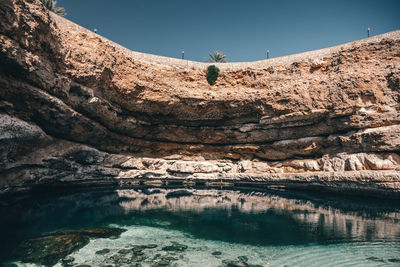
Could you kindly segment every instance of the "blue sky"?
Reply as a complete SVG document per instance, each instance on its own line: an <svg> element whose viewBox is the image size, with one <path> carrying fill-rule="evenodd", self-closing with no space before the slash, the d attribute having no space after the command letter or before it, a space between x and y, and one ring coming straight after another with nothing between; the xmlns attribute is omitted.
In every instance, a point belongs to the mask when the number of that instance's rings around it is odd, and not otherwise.
<svg viewBox="0 0 400 267"><path fill-rule="evenodd" d="M366 28L371 27L371 36L400 29L400 0L339 0L335 1L317 0L189 0L58 0L58 6L64 6L68 14L67 18L82 26L92 30L96 28L100 34L134 51L142 52L177 58L181 58L181 51L185 49L185 59L204 62L210 51L223 51L231 62L260 60L266 58L266 49L270 50L270 57L276 57L328 47L367 37Z"/></svg>

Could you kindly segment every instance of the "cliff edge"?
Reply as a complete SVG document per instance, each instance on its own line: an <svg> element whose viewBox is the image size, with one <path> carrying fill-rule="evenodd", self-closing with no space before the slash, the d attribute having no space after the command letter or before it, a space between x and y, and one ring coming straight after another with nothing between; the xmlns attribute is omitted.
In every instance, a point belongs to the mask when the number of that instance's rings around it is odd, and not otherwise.
<svg viewBox="0 0 400 267"><path fill-rule="evenodd" d="M81 185L168 184L175 183L187 185L228 186L247 185L310 189L400 198L400 30L339 46L291 56L255 62L220 64L220 75L214 87L208 84L205 77L206 64L133 52L48 11L37 0L1 0L0 8L0 194L29 190L38 186Z"/></svg>

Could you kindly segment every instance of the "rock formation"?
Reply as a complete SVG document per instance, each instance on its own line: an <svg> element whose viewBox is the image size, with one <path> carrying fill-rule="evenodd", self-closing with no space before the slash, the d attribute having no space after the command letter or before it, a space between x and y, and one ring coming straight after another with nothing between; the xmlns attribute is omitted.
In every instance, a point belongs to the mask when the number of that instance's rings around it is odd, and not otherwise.
<svg viewBox="0 0 400 267"><path fill-rule="evenodd" d="M278 186L399 198L400 193L400 30L336 47L285 57L249 63L222 63L217 66L222 70L214 87L208 84L205 77L206 64L133 52L48 11L37 0L1 0L0 8L0 194L29 190L33 187L47 185L96 185L157 184L176 183L188 185L229 185Z"/></svg>

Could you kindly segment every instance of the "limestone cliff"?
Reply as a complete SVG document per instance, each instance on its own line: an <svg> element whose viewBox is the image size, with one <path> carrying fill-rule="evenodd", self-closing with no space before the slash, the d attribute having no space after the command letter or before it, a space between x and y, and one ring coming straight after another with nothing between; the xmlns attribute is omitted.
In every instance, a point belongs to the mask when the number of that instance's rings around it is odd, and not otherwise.
<svg viewBox="0 0 400 267"><path fill-rule="evenodd" d="M83 184L108 184L123 185L133 183L162 184L168 183L222 185L284 186L391 197L400 197L400 30L336 47L285 57L255 62L219 64L220 76L214 86L209 86L204 76L207 64L132 52L63 18L48 12L37 0L0 0L0 193L21 191L40 185Z"/></svg>

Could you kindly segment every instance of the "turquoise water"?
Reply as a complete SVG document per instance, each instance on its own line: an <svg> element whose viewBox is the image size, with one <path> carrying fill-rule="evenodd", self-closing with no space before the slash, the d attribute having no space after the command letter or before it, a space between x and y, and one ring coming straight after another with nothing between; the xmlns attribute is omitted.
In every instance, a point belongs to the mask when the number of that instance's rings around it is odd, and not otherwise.
<svg viewBox="0 0 400 267"><path fill-rule="evenodd" d="M117 239L104 238L92 239L87 245L71 254L74 265L85 264L93 266L162 266L209 266L273 266L400 266L400 204L395 201L386 201L362 198L349 198L312 194L268 191L212 190L189 189L182 191L175 189L151 188L104 190L49 195L43 192L38 195L2 203L0 210L2 217L0 224L0 261L13 262L19 266L37 266L32 264L22 263L11 253L19 243L26 239L38 237L46 233L63 229L73 229L104 226L117 227L127 230ZM132 261L132 255L119 254L119 250L147 244L156 244L156 248L144 250L140 258ZM175 244L179 244L188 247L181 251L167 251L162 249ZM108 253L96 255L96 250L109 249ZM55 266L62 266L61 262Z"/></svg>

